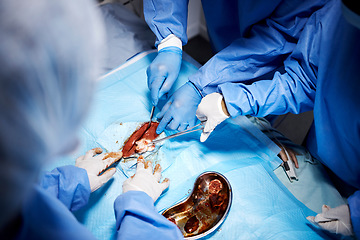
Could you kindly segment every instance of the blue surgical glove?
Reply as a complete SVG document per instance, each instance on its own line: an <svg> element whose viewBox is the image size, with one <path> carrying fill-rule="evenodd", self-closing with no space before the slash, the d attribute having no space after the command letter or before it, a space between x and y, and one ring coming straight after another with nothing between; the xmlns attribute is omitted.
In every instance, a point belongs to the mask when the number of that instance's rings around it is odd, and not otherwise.
<svg viewBox="0 0 360 240"><path fill-rule="evenodd" d="M160 98L171 89L175 81L178 77L180 70L182 59L182 51L180 48L171 46L172 47L166 47L160 50L157 56L150 65L147 70L148 82L148 86L150 90L152 102L154 106L156 106Z"/></svg>
<svg viewBox="0 0 360 240"><path fill-rule="evenodd" d="M162 109L160 113L157 114L157 118L161 120L157 128L156 132L159 134L166 128L170 130L175 130L182 131L189 127L194 127L197 121L196 111L199 104L202 98L199 92L191 82L187 82L187 83L174 92L174 93L167 102Z"/></svg>

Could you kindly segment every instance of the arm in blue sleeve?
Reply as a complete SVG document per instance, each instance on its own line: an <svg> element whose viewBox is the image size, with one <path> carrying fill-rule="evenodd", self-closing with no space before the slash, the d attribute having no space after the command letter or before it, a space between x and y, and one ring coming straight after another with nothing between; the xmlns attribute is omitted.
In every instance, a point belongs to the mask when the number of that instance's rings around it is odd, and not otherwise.
<svg viewBox="0 0 360 240"><path fill-rule="evenodd" d="M326 1L316 1L300 3L296 1L290 3L296 6L282 6L269 18L253 26L247 37L240 38L214 56L196 73L188 78L194 83L204 96L217 91L217 86L224 83L247 83L255 81L263 76L272 72L283 65L284 60L291 54L296 46L304 28L312 14L323 7Z"/></svg>
<svg viewBox="0 0 360 240"><path fill-rule="evenodd" d="M152 239L156 240L163 239L183 239L183 236L177 226L158 213L155 208L152 198L145 193L140 191L129 191L119 196L114 202L114 206L116 221L116 226L118 233L117 239Z"/></svg>
<svg viewBox="0 0 360 240"><path fill-rule="evenodd" d="M91 191L89 182L86 170L70 165L57 168L50 172L44 173L44 174L41 180L40 185L46 192L53 196L57 198L71 211L75 211L85 206L88 202Z"/></svg>
<svg viewBox="0 0 360 240"><path fill-rule="evenodd" d="M348 202L350 210L350 215L354 233L357 238L360 239L360 189L353 194L353 195L348 198Z"/></svg>
<svg viewBox="0 0 360 240"><path fill-rule="evenodd" d="M248 85L243 83L233 83L229 82L218 85L217 91L223 94L227 108L231 116L235 117L239 115L250 115L262 117L271 114L278 115L290 112L294 113L298 113L310 110L313 108L315 97L319 59L319 48L321 44L322 24L320 20L323 13L320 11L312 15L304 29L297 45L293 52L284 63L285 69L285 73L276 72L271 80L260 80Z"/></svg>
<svg viewBox="0 0 360 240"><path fill-rule="evenodd" d="M143 7L144 5L144 13L145 19L151 30L153 31L157 38L155 45L156 46L165 38L169 35L173 34L182 40L184 46L187 42L187 37L186 32L187 26L188 0L175 0L177 1L169 0L144 0Z"/></svg>
<svg viewBox="0 0 360 240"><path fill-rule="evenodd" d="M222 84L218 86L219 91L224 97L228 112L233 117L240 115L249 115L263 117L271 114L275 115L279 115L291 112L295 114L311 110L313 107L315 96L315 86L312 82L302 81L297 75L293 76L290 74L281 74L277 72L274 76L274 80L263 80L250 85L231 83Z"/></svg>

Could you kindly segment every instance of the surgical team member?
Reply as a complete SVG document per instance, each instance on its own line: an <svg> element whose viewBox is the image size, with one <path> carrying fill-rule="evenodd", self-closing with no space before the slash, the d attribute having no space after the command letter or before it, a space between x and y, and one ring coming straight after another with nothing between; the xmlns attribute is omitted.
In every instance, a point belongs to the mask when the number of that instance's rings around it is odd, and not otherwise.
<svg viewBox="0 0 360 240"><path fill-rule="evenodd" d="M225 83L212 86L217 91L208 95L203 98L197 110L198 119L207 121L204 133L206 139L213 129L227 117L220 104L225 104L226 111L232 117L242 115L265 116L269 114L283 114L289 112L298 113L314 109L314 122L307 138L307 146L312 155L321 162L336 175L334 179L338 182L340 192L346 189L347 204L332 208L324 205L321 213L314 217L308 217L309 220L330 231L345 235L354 235L360 239L360 106L360 71L360 12L357 4L347 0L331 0L324 7L313 14L309 19L293 52L286 60L284 73L276 72L272 79L258 81L251 84L237 83Z"/></svg>
<svg viewBox="0 0 360 240"><path fill-rule="evenodd" d="M94 3L87 0L65 0L59 1L37 0L30 1L22 0L2 0L0 6L0 150L0 239L95 239L89 231L77 221L71 212L80 208L88 202L90 193L103 185L115 173L115 169L111 169L99 176L99 172L118 159L122 154L103 160L106 154L101 154L102 149L95 149L76 159L76 166L66 166L58 168L44 176L37 185L40 171L45 163L72 150L76 144L76 132L89 107L94 88L95 80L99 72L102 49L103 27ZM118 239L181 239L182 235L176 226L158 213L154 206L154 202L169 185L169 180L160 183L161 169L158 164L153 172L151 163L138 158L137 173L123 183L123 193L116 200L114 204L117 234Z"/></svg>
<svg viewBox="0 0 360 240"><path fill-rule="evenodd" d="M195 74L189 77L189 81L175 92L170 98L157 117L162 118L156 132L161 133L165 128L181 131L194 125L197 120L195 114L202 97L218 90L217 85L226 82L250 82L281 67L285 59L293 50L310 15L325 4L328 0L277 0L273 1L261 0L236 0L224 1L208 0L202 1L210 40L214 50L217 54L211 59ZM153 104L157 105L160 98L169 91L179 74L182 56L182 45L187 43L186 29L187 25L187 0L144 0L144 11L145 19L157 38L156 45L159 53L147 70L149 87Z"/></svg>

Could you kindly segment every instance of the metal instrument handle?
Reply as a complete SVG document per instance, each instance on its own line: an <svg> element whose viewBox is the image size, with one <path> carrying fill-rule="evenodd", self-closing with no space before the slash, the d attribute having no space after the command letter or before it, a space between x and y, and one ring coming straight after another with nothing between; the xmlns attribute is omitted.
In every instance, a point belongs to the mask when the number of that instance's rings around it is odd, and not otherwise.
<svg viewBox="0 0 360 240"><path fill-rule="evenodd" d="M202 123L196 125L193 127L181 132L176 133L160 139L153 140L153 141L148 144L151 145L152 145L168 139L174 138L179 136L194 132L198 131L203 130L203 128L204 122L200 122ZM201 128L196 128L199 127Z"/></svg>

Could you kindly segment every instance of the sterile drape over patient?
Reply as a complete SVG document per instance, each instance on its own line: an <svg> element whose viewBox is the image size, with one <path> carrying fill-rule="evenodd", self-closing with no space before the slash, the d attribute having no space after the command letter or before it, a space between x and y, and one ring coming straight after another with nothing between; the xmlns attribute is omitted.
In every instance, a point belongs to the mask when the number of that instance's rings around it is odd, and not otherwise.
<svg viewBox="0 0 360 240"><path fill-rule="evenodd" d="M257 129L245 116L233 121L228 121L222 124L204 144L199 142L199 133L195 133L165 141L158 151L146 158L161 164L163 168L163 176L170 179L170 187L159 199L155 204L156 210L160 212L185 198L189 193L197 176L207 170L219 172L228 178L233 188L233 202L228 216L217 232L210 239L255 238L267 239L275 235L282 239L295 235L306 238L319 239L326 236L309 226L306 216L316 214L293 197L276 178L272 172L282 161L276 157L279 148ZM153 52L146 55L140 55L129 62L123 67L116 69L102 78L95 99L93 107L88 120L82 128L80 137L83 143L76 155L82 155L88 148L101 147L110 151L121 149L126 129L131 127L133 123L142 123L149 120L151 101L146 82L146 69L155 57L157 53ZM114 239L117 228L113 210L110 206L118 196L122 182L135 173L134 162L130 159L122 159L117 167L117 171L112 180L97 192L92 193L88 206L75 213L76 217L90 229L98 239ZM184 59L176 88L187 81L188 76L197 71L196 67ZM59 166L74 163L74 158L65 158L55 164ZM120 107L125 110L121 112L115 110ZM172 134L171 130L165 134ZM131 99L130 105L127 99ZM126 134L131 135L131 131Z"/></svg>

